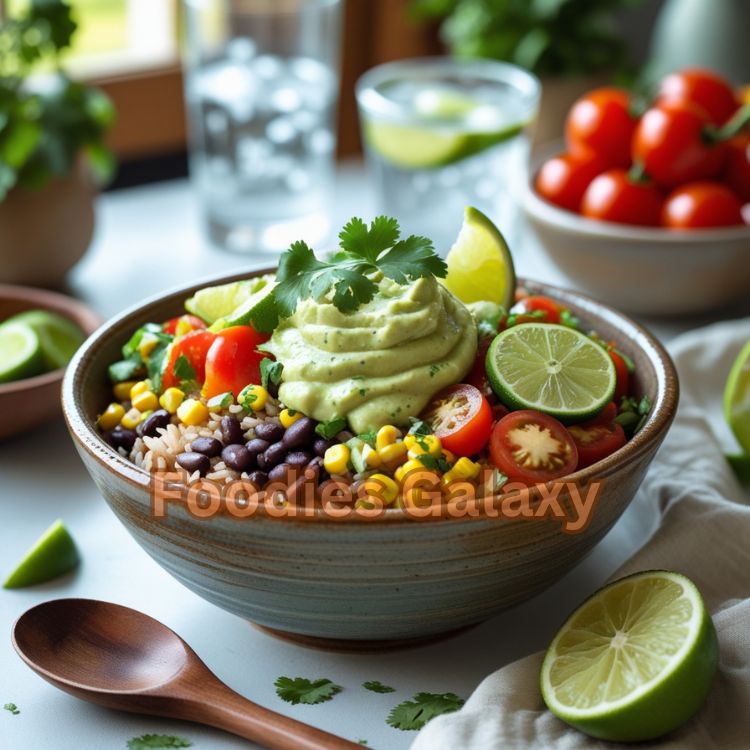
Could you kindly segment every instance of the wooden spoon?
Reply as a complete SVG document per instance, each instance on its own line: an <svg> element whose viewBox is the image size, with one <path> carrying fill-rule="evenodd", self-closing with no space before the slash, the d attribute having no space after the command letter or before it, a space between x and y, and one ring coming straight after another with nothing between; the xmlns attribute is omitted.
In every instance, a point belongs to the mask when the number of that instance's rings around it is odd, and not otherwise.
<svg viewBox="0 0 750 750"><path fill-rule="evenodd" d="M262 707L240 696L216 677L182 638L157 620L130 608L102 601L70 598L42 603L23 614L14 625L12 637L14 647L29 667L53 685L79 698L114 709L191 721L212 726L278 750L361 750L361 746Z"/></svg>

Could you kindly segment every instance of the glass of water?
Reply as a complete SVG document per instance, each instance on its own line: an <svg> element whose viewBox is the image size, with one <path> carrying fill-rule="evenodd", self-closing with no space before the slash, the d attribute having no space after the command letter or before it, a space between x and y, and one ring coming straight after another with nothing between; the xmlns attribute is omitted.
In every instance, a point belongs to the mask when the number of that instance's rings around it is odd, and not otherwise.
<svg viewBox="0 0 750 750"><path fill-rule="evenodd" d="M368 163L375 179L381 211L398 218L406 233L414 233L433 238L439 251L445 255L460 226L465 205L474 205L496 222L512 245L515 222L514 182L524 178L529 152L529 132L537 113L541 87L536 77L513 65L487 60L462 61L438 57L404 60L379 66L362 75L357 85L359 112Z"/></svg>
<svg viewBox="0 0 750 750"><path fill-rule="evenodd" d="M247 253L280 252L301 236L312 242L325 242L331 230L329 211L335 154L335 114L338 94L341 0L184 0L186 15L185 84L191 147L191 175L197 188L209 235L214 243L228 250Z"/></svg>

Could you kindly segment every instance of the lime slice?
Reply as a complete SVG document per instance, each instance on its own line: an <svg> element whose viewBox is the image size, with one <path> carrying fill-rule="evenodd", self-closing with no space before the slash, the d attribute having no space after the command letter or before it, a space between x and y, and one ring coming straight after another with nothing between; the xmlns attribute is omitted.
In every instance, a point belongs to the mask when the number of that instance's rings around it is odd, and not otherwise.
<svg viewBox="0 0 750 750"><path fill-rule="evenodd" d="M25 587L48 581L70 571L78 565L80 558L74 541L61 520L56 520L44 533L22 559L4 583L4 588L8 589Z"/></svg>
<svg viewBox="0 0 750 750"><path fill-rule="evenodd" d="M30 326L36 333L39 338L45 368L50 371L66 366L85 338L83 331L72 321L56 313L45 310L31 310L18 314L7 322L19 322Z"/></svg>
<svg viewBox="0 0 750 750"><path fill-rule="evenodd" d="M44 370L44 362L39 338L32 328L25 324L17 322L6 322L0 326L0 383L9 382L35 376Z"/></svg>
<svg viewBox="0 0 750 750"><path fill-rule="evenodd" d="M227 327L252 324L261 332L270 332L261 324L269 313L273 314L275 303L270 294L276 282L268 284L247 299L237 308L227 316L217 319L210 327L211 332L218 332Z"/></svg>
<svg viewBox="0 0 750 750"><path fill-rule="evenodd" d="M457 298L466 304L483 301L489 301L509 309L513 304L516 282L513 260L508 246L502 234L492 221L476 208L466 207L464 214L464 221L458 236L446 258L448 272L446 277L442 282Z"/></svg>
<svg viewBox="0 0 750 750"><path fill-rule="evenodd" d="M688 720L700 706L708 693L718 663L718 646L713 624L695 585L684 576L666 571L648 571L629 576L606 586L586 601L569 617L549 646L541 671L541 690L545 702L552 712L564 721L592 736L612 741L635 741L652 739L668 733Z"/></svg>
<svg viewBox="0 0 750 750"><path fill-rule="evenodd" d="M538 410L555 417L566 423L583 421L597 414L612 400L616 383L616 373L612 360L604 349L581 332L561 325L533 323L523 323L510 328L497 335L488 349L486 361L487 375L493 390L506 405L513 408Z"/></svg>
<svg viewBox="0 0 750 750"><path fill-rule="evenodd" d="M750 453L750 342L748 342L740 352L731 369L724 391L724 406L725 416L732 430L745 453Z"/></svg>
<svg viewBox="0 0 750 750"><path fill-rule="evenodd" d="M201 289L185 302L185 307L187 311L199 317L210 325L219 319L230 315L245 302L259 291L274 281L274 275L265 275L259 277Z"/></svg>

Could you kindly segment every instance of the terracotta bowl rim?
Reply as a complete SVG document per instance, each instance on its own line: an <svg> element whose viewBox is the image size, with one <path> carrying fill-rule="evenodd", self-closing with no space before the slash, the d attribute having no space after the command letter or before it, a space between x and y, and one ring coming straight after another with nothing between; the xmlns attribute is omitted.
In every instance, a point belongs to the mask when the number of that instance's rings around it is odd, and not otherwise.
<svg viewBox="0 0 750 750"><path fill-rule="evenodd" d="M679 384L676 369L668 353L653 335L630 318L580 292L520 278L517 284L559 297L580 307L584 315L596 320L604 320L621 331L629 344L642 350L654 369L658 387L648 419L640 431L622 448L600 462L562 478L557 481L574 481L581 485L611 476L659 446L674 417L679 397ZM103 466L107 473L115 474L137 491L148 491L151 479L150 474L129 461L107 444L94 428L94 420L84 413L81 405L75 398L76 387L83 376L82 366L109 335L110 330L132 317L139 317L150 307L171 296L186 298L197 290L206 286L225 283L274 272L276 268L264 268L256 270L217 275L197 282L172 288L129 307L105 323L87 339L74 356L65 373L62 388L63 413L72 438L89 457ZM389 508L374 521L355 514L343 519L331 519L319 509L293 517L285 516L280 518L261 513L257 516L288 523L314 521L319 525L327 523L337 525L359 523L379 525L383 523L414 523L414 519L398 509ZM462 519L442 518L431 522L456 522ZM636 338L642 338L644 345L639 344Z"/></svg>

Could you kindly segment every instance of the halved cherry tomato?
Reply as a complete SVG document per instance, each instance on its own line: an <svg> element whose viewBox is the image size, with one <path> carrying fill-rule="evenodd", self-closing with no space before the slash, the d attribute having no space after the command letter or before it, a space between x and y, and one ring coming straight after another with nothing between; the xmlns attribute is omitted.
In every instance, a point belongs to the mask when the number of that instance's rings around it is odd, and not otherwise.
<svg viewBox="0 0 750 750"><path fill-rule="evenodd" d="M585 468L604 458L622 447L626 442L626 437L622 427L614 421L614 414L607 423L601 415L588 422L569 426L568 430L576 445L578 456L577 469Z"/></svg>
<svg viewBox="0 0 750 750"><path fill-rule="evenodd" d="M537 174L534 184L536 192L547 201L569 211L578 212L583 195L590 182L606 168L596 155L586 154L576 156L564 153L545 161Z"/></svg>
<svg viewBox="0 0 750 750"><path fill-rule="evenodd" d="M422 417L432 428L434 433L440 440L444 448L459 456L471 456L480 451L487 443L492 427L492 412L487 400L476 387L468 384L457 384L438 393L427 407Z"/></svg>
<svg viewBox="0 0 750 750"><path fill-rule="evenodd" d="M516 323L529 322L541 322L559 324L562 307L556 302L548 297L540 295L534 295L525 298L514 304L510 311L511 314L516 316ZM530 313L536 313L533 315L527 315Z"/></svg>
<svg viewBox="0 0 750 750"><path fill-rule="evenodd" d="M185 358L195 374L195 380L199 385L204 382L206 375L206 360L207 354L217 335L207 330L199 330L188 333L177 339L171 344L162 381L162 389L178 386L182 383L182 378L175 373L175 365L180 356Z"/></svg>
<svg viewBox="0 0 750 750"><path fill-rule="evenodd" d="M613 344L609 344L607 350L615 366L616 376L616 385L613 399L618 405L622 397L628 395L630 386L630 372L627 364L625 360L616 350Z"/></svg>
<svg viewBox="0 0 750 750"><path fill-rule="evenodd" d="M492 403L498 400L488 381L486 370L486 357L487 351L493 339L493 336L484 336L479 339L476 357L471 369L465 379L468 384L476 388Z"/></svg>
<svg viewBox="0 0 750 750"><path fill-rule="evenodd" d="M581 204L581 214L592 219L632 225L655 226L659 225L663 199L661 192L654 184L632 181L624 169L612 169L600 175L593 180L584 194Z"/></svg>
<svg viewBox="0 0 750 750"><path fill-rule="evenodd" d="M207 328L206 322L196 316L189 314L185 314L180 316L172 318L162 325L162 330L171 335L176 335L178 328L178 324L183 329L182 334L186 333L192 330L201 330Z"/></svg>
<svg viewBox="0 0 750 750"><path fill-rule="evenodd" d="M686 229L743 225L742 204L729 188L719 183L710 181L698 181L679 187L668 196L662 212L662 225L674 229Z"/></svg>
<svg viewBox="0 0 750 750"><path fill-rule="evenodd" d="M616 419L618 412L617 402L613 401L607 404L598 415L592 418L588 423L593 424L602 424L609 427Z"/></svg>
<svg viewBox="0 0 750 750"><path fill-rule="evenodd" d="M546 482L566 475L575 471L578 461L578 456L576 446L568 430L557 420L540 412L529 410L513 411L495 424L491 435L489 449L491 459L495 466L509 478L531 483Z"/></svg>
<svg viewBox="0 0 750 750"><path fill-rule="evenodd" d="M727 156L722 176L725 183L738 197L744 203L750 203L750 136L742 134L732 139L727 143Z"/></svg>
<svg viewBox="0 0 750 750"><path fill-rule="evenodd" d="M206 375L202 393L206 399L230 391L236 397L247 384L261 384L260 363L265 355L257 350L258 345L268 340L267 336L259 333L251 326L234 326L225 329L218 333L206 356Z"/></svg>
<svg viewBox="0 0 750 750"><path fill-rule="evenodd" d="M672 102L688 102L698 105L706 111L714 124L723 125L735 112L739 106L737 98L730 84L720 76L709 70L697 68L688 68L668 75L662 80L657 97L657 103Z"/></svg>

